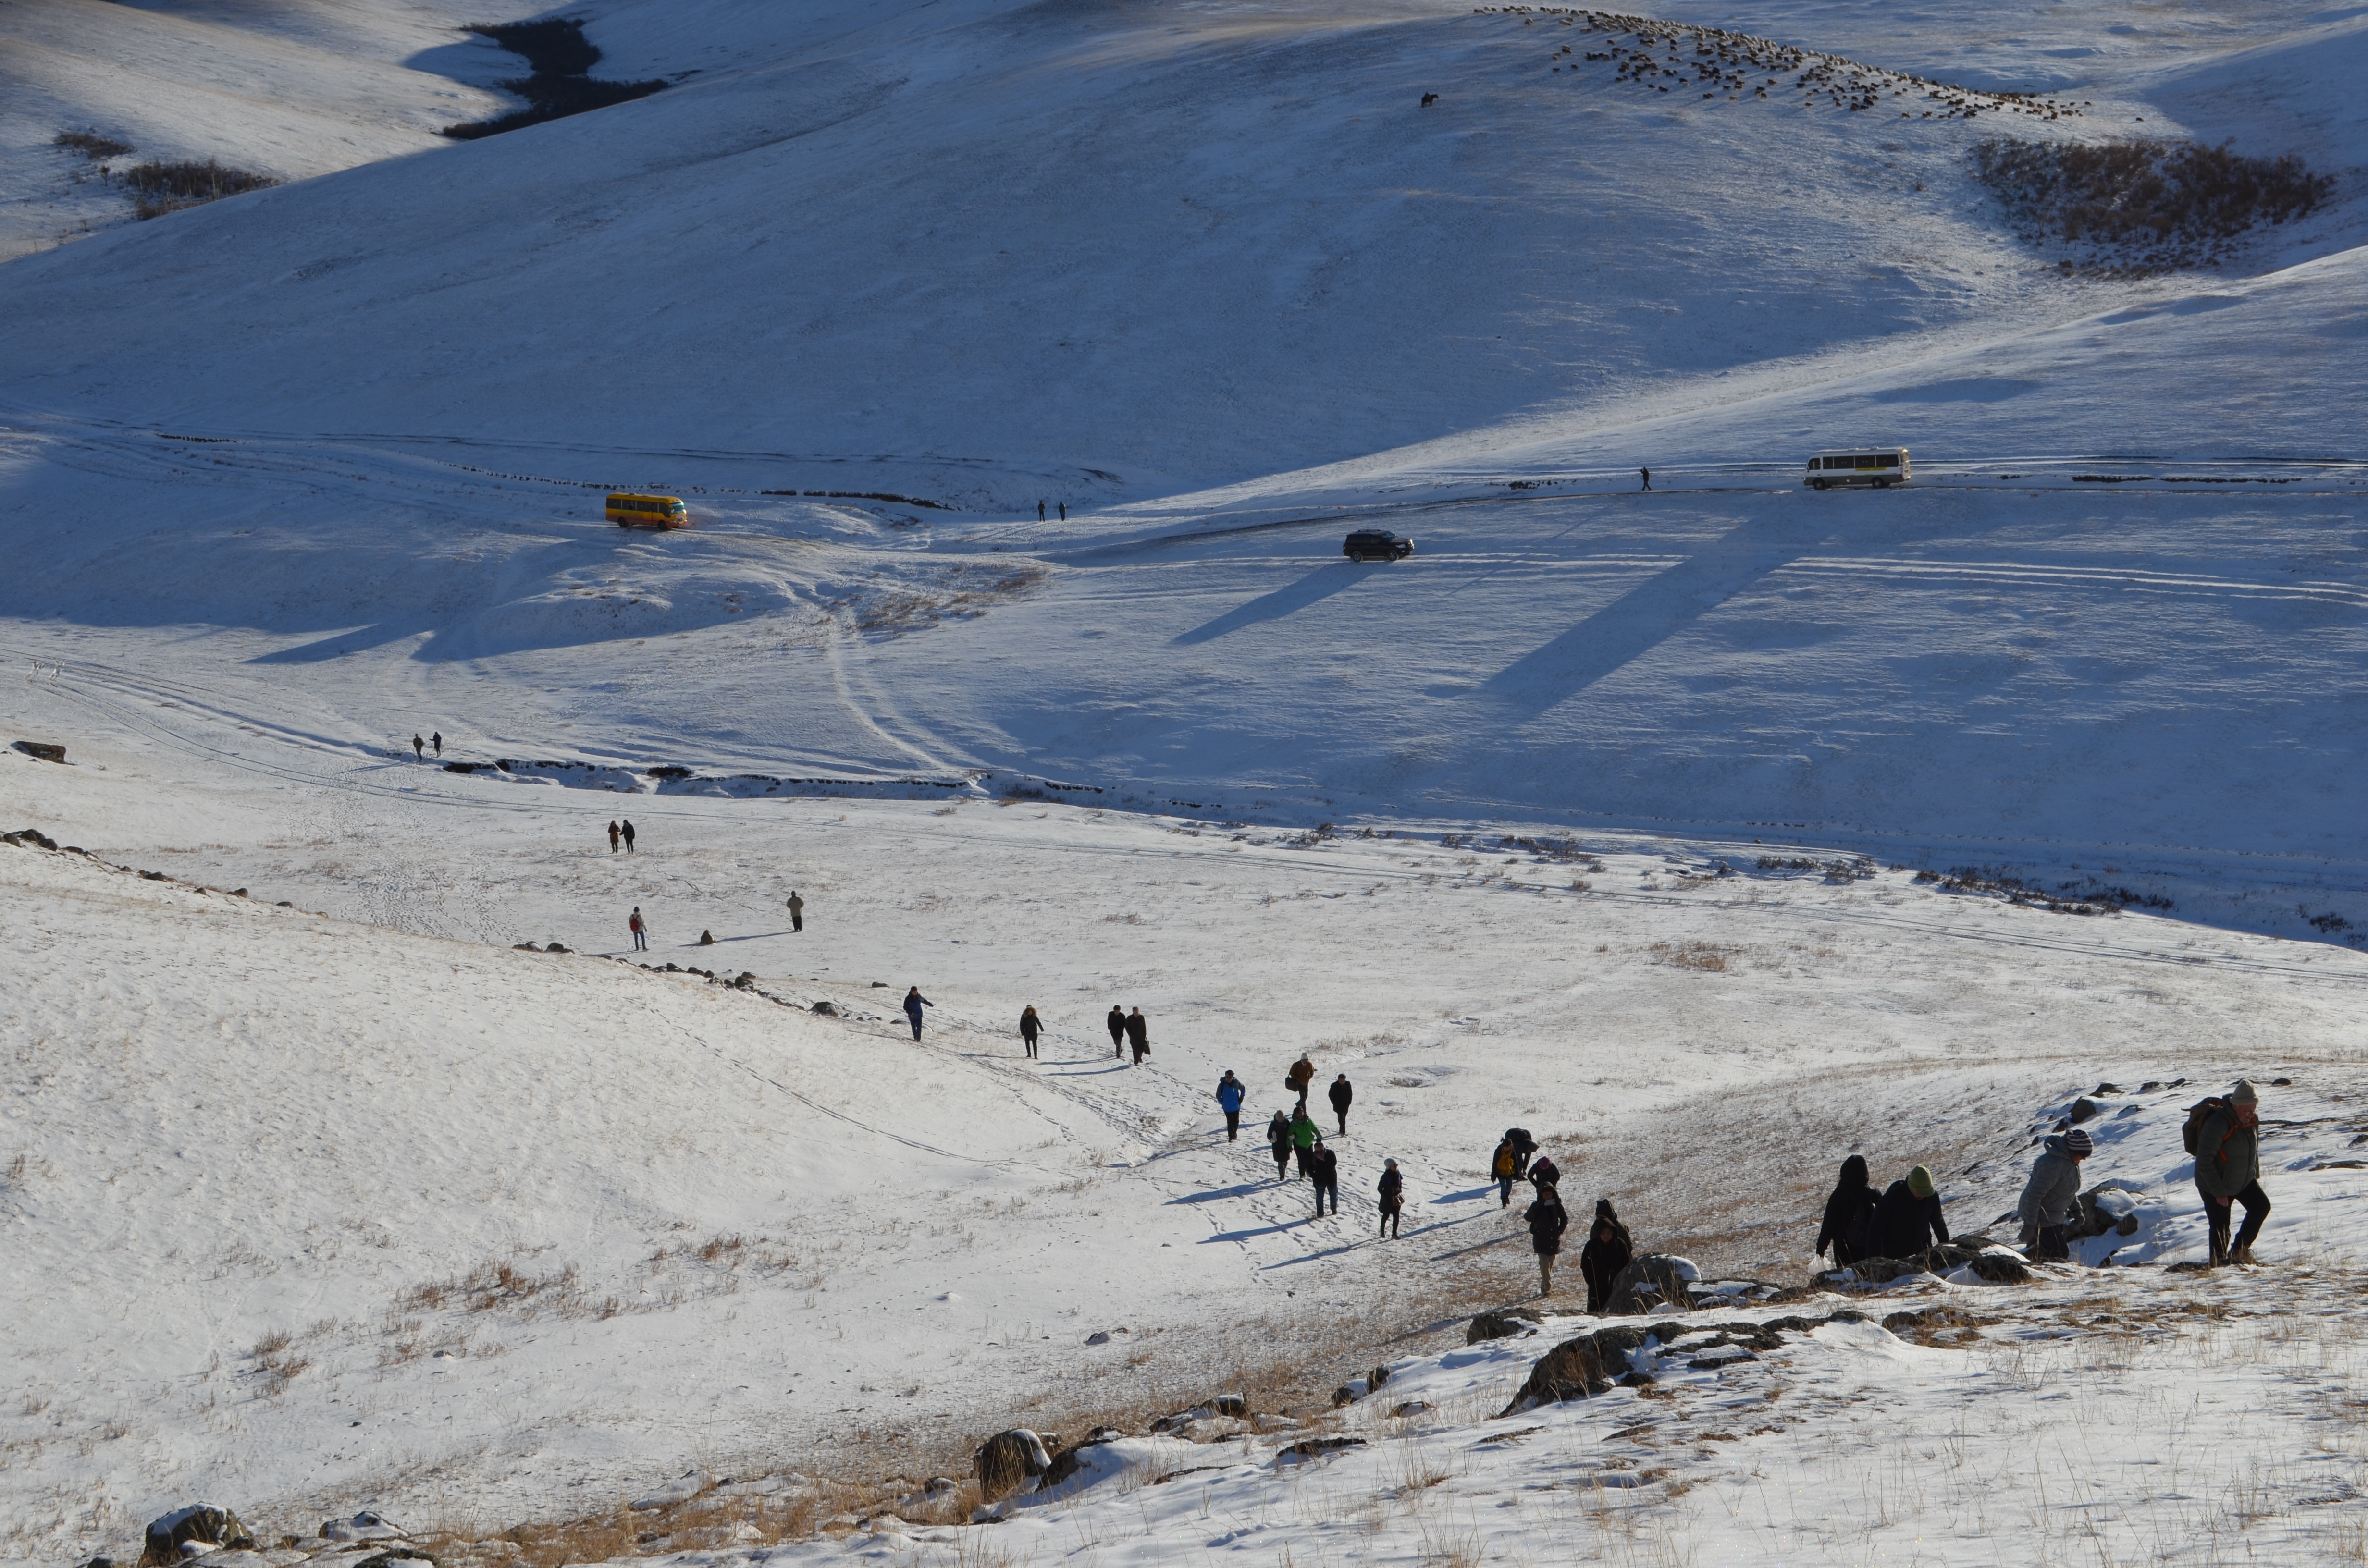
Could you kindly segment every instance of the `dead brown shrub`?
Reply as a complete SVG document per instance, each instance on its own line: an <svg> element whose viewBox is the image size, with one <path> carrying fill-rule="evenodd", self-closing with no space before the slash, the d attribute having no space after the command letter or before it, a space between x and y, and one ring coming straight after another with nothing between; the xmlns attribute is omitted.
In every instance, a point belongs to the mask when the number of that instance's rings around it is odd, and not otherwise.
<svg viewBox="0 0 2368 1568"><path fill-rule="evenodd" d="M2028 142L2002 138L1983 142L1972 153L1976 177L1995 193L2029 240L2072 246L2089 259L2159 269L2212 261L2231 243L2257 227L2287 222L2314 211L2334 189L2334 177L2312 174L2295 155L2261 159L2191 142L2133 140L2100 144Z"/></svg>

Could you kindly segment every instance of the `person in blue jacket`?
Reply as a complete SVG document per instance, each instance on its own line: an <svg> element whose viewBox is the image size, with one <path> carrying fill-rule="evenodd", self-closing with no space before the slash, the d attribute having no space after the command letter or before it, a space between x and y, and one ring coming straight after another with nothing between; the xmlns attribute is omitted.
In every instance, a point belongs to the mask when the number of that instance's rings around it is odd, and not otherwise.
<svg viewBox="0 0 2368 1568"><path fill-rule="evenodd" d="M1240 1114L1245 1096L1245 1088L1231 1070L1225 1070L1214 1092L1225 1115L1228 1141L1237 1141Z"/></svg>
<svg viewBox="0 0 2368 1568"><path fill-rule="evenodd" d="M904 1003L904 1010L909 1021L914 1040L917 1042L921 1039L923 1025L923 1007L935 1006L922 995L916 985L909 989Z"/></svg>

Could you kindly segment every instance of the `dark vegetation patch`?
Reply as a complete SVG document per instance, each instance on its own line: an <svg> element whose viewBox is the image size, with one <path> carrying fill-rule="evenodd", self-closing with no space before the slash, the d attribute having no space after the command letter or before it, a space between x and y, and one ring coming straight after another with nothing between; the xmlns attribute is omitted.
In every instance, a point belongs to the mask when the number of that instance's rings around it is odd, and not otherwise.
<svg viewBox="0 0 2368 1568"><path fill-rule="evenodd" d="M2296 220L2315 210L2333 190L2334 176L2314 174L2294 154L2262 159L2192 142L2133 140L2100 144L2039 143L1999 138L1980 142L1972 153L1975 176L1997 196L2028 243L2067 250L2066 268L2128 275L2216 265L2235 243L2259 227Z"/></svg>
<svg viewBox="0 0 2368 1568"><path fill-rule="evenodd" d="M276 177L225 166L210 158L202 163L151 161L117 171L111 177L131 193L138 219L151 219L221 199L274 187L281 183Z"/></svg>
<svg viewBox="0 0 2368 1568"><path fill-rule="evenodd" d="M501 81L500 87L528 100L528 108L489 120L450 125L441 133L454 139L477 139L647 97L669 85L661 79L632 82L595 79L587 74L602 56L585 36L581 20L555 18L531 22L473 25L464 29L488 39L529 62L531 75Z"/></svg>
<svg viewBox="0 0 2368 1568"><path fill-rule="evenodd" d="M94 162L103 162L132 153L135 149L133 145L92 131L62 131L53 138L53 145L76 151Z"/></svg>
<svg viewBox="0 0 2368 1568"><path fill-rule="evenodd" d="M2054 891L1997 868L1962 867L1944 872L1923 869L1913 877L1918 884L1937 885L1941 891L1994 896L2019 906L2039 908L2056 913L2082 915L2114 914L2132 907L2169 912L2175 904L2162 894L2141 893L2089 877L2086 881L2066 881Z"/></svg>

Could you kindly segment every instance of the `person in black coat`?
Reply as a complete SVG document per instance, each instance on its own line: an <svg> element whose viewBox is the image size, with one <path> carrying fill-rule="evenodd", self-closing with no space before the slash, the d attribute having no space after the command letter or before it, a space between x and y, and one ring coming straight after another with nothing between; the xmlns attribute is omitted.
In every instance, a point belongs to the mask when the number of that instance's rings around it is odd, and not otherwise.
<svg viewBox="0 0 2368 1568"><path fill-rule="evenodd" d="M1132 1049L1133 1064L1139 1065L1149 1053L1147 1021L1139 1006L1133 1009L1123 1021L1124 1032Z"/></svg>
<svg viewBox="0 0 2368 1568"><path fill-rule="evenodd" d="M1277 1110L1269 1123L1268 1137L1271 1153L1277 1166L1279 1182L1287 1179L1294 1145L1291 1120L1283 1111Z"/></svg>
<svg viewBox="0 0 2368 1568"><path fill-rule="evenodd" d="M1608 1302L1612 1283L1632 1260L1634 1252L1631 1237L1608 1199L1600 1199L1597 1205L1589 1236L1581 1252L1580 1267L1588 1288L1588 1312L1600 1314Z"/></svg>
<svg viewBox="0 0 2368 1568"><path fill-rule="evenodd" d="M1541 1296L1551 1294L1554 1260L1560 1251L1561 1239L1568 1225L1568 1217L1560 1202L1556 1188L1548 1186L1541 1188L1538 1197L1525 1211L1524 1219L1530 1230L1540 1270Z"/></svg>
<svg viewBox="0 0 2368 1568"><path fill-rule="evenodd" d="M1548 1187L1558 1187L1561 1172L1548 1155L1541 1153L1531 1165L1527 1176L1542 1194Z"/></svg>
<svg viewBox="0 0 2368 1568"><path fill-rule="evenodd" d="M1929 1168L1920 1165L1913 1168L1905 1179L1893 1184L1876 1203L1868 1229L1864 1257L1906 1258L1922 1254L1934 1241L1946 1245L1951 1239L1934 1182Z"/></svg>
<svg viewBox="0 0 2368 1568"><path fill-rule="evenodd" d="M1125 1054L1126 1016L1121 1005L1113 1005L1106 1019L1107 1027L1114 1047L1114 1057L1122 1059Z"/></svg>
<svg viewBox="0 0 2368 1568"><path fill-rule="evenodd" d="M1316 1217L1323 1217L1328 1195L1331 1211L1337 1219L1338 1201L1338 1155L1326 1147L1319 1134L1308 1153L1307 1164L1315 1191Z"/></svg>
<svg viewBox="0 0 2368 1568"><path fill-rule="evenodd" d="M1843 1164L1837 1186L1827 1200L1815 1252L1822 1256L1830 1245L1835 1264L1845 1267L1867 1256L1866 1233L1877 1198L1870 1183L1867 1164L1863 1156L1852 1154Z"/></svg>
<svg viewBox="0 0 2368 1568"><path fill-rule="evenodd" d="M1338 1119L1339 1134L1345 1136L1346 1118L1352 1101L1353 1090L1350 1082L1345 1074L1339 1074L1329 1087L1327 1096Z"/></svg>
<svg viewBox="0 0 2368 1568"><path fill-rule="evenodd" d="M1396 1240L1403 1201L1403 1180L1395 1159L1385 1160L1385 1168L1377 1183L1381 1233Z"/></svg>

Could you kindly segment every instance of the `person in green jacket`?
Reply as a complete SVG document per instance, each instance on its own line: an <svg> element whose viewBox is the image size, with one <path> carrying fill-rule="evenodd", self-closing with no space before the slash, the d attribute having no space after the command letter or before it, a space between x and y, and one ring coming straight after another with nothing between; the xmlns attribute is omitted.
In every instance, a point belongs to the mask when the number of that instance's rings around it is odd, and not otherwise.
<svg viewBox="0 0 2368 1568"><path fill-rule="evenodd" d="M1319 1136L1318 1129L1308 1114L1303 1098L1295 1110L1291 1123L1292 1144L1295 1150L1299 1174L1303 1176L1312 1176L1311 1152Z"/></svg>
<svg viewBox="0 0 2368 1568"><path fill-rule="evenodd" d="M2254 1264L2251 1249L2272 1207L2260 1185L2257 1089L2248 1080L2239 1080L2222 1107L2208 1117L2198 1131L2194 1178L2204 1203L2211 1266ZM2243 1205L2244 1219L2231 1246L2230 1225L2232 1202Z"/></svg>

